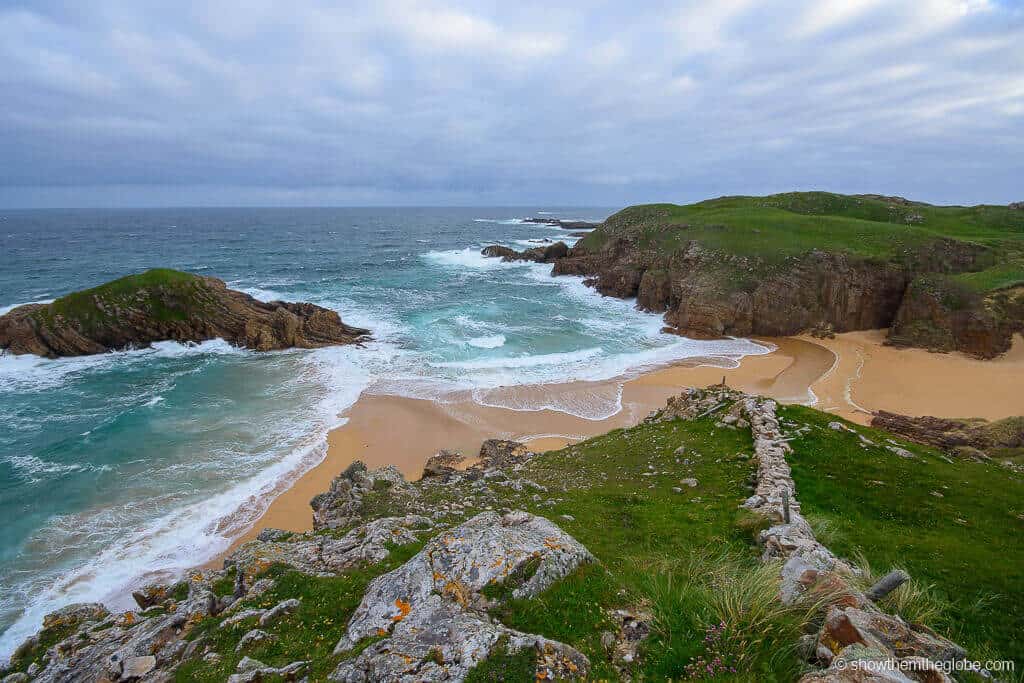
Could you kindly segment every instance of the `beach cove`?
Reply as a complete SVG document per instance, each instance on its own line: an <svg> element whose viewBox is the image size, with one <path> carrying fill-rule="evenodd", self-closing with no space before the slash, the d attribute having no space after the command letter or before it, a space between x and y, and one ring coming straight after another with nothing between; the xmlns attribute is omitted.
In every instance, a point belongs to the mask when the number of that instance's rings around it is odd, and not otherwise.
<svg viewBox="0 0 1024 683"><path fill-rule="evenodd" d="M301 532L312 528L309 499L327 489L335 476L357 459L372 469L394 464L408 480L419 479L426 459L441 449L460 451L471 462L483 440L495 437L522 441L537 452L552 450L616 429L634 425L685 387L701 387L724 381L731 388L772 397L781 402L810 405L861 424L869 424L873 409L942 417L981 417L992 420L1024 413L1024 397L1018 389L1024 382L1024 340L1018 335L1010 352L995 361L982 361L957 353L941 354L884 345L885 330L843 333L830 340L807 337L756 339L773 350L770 354L746 356L733 367L721 367L722 359L699 359L657 368L626 379L506 388L509 395L528 393L562 397L614 394L621 391L621 411L601 420L588 420L550 409L527 411L483 406L468 398L443 402L373 394L364 395L345 414L348 423L330 432L325 459L280 494L252 527L233 542L230 550L206 566L219 567L221 558L268 527Z"/></svg>

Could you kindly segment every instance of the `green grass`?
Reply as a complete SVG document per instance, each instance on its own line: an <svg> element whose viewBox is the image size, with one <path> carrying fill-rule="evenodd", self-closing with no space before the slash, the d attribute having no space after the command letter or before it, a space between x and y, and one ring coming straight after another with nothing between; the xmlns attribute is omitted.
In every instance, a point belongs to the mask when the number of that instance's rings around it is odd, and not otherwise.
<svg viewBox="0 0 1024 683"><path fill-rule="evenodd" d="M276 642L256 645L242 653L236 653L235 649L243 634L256 627L255 618L227 628L219 628L222 618L206 617L189 634L190 639L202 638L222 658L214 665L197 658L186 662L177 670L175 680L181 683L222 682L235 670L242 656L249 656L271 666L280 667L299 660L312 662L306 671L311 681L324 681L344 657L331 654L345 630L349 618L359 604L367 586L373 578L397 567L413 556L420 549L421 543L392 548L389 558L383 563L347 572L336 577L313 577L279 565L272 566L260 576L274 577L274 588L259 597L245 602L243 608L269 608L286 599L297 598L302 602L296 612L285 616L263 629L277 637ZM353 657L358 651L346 653Z"/></svg>
<svg viewBox="0 0 1024 683"><path fill-rule="evenodd" d="M806 192L757 197L724 197L689 205L657 204L630 207L610 217L603 226L580 241L587 248L596 249L613 236L626 236L645 248L669 254L694 239L710 249L759 260L766 267L781 265L785 260L818 249L843 252L861 259L892 261L911 259L924 247L941 239L949 238L990 248L992 252L980 257L978 267L995 267L1007 250L1019 250L1024 243L1024 212L998 206L942 207L916 203L906 205L872 198L819 192ZM1014 276L1001 270L977 279L979 284L1000 283Z"/></svg>
<svg viewBox="0 0 1024 683"><path fill-rule="evenodd" d="M532 460L515 474L547 487L545 492L498 487L493 509L524 509L552 520L586 546L600 562L583 566L533 599L513 599L510 593L536 570L532 566L483 592L493 600L492 617L512 628L561 641L580 650L592 661L591 679L616 680L619 676L602 642L602 633L617 631L614 609L651 613L653 627L629 673L637 680L693 679L767 681L795 681L807 668L795 648L823 601L786 606L778 601L778 565L760 563L753 539L765 521L736 507L749 493L753 467L750 431L716 427L711 417L693 422L659 422L613 432ZM862 450L855 435L826 428L836 417L801 407L784 407L780 414L792 424L807 424L813 428L790 443L796 451L790 458L803 510L823 541L836 553L857 560L869 571L863 582L898 565L912 574L913 582L886 598L882 607L932 627L964 645L974 658L1021 659L1024 628L1024 544L1019 543L1024 485L1021 476L990 464L945 461L939 452L899 442L919 456L909 461L884 450L885 433L853 426L879 445ZM310 577L282 567L270 568L276 582L273 591L249 603L265 608L287 598L300 597L302 608L268 628L279 640L244 653L275 667L297 660L313 660L308 680L321 682L341 661L331 653L371 578L398 566L419 549L414 545L394 549L387 562L334 577ZM202 621L189 637L202 638L223 657L218 664L190 661L177 672L178 681L221 681L232 672L242 655L233 649L252 622L221 630L217 618ZM439 504L468 500L458 487L428 487L415 499L382 489L366 494L364 516L401 515L414 499ZM502 648L471 672L470 680L532 681L536 659L531 651L509 654ZM680 487L680 478L697 478L697 488ZM481 511L469 508L451 524Z"/></svg>
<svg viewBox="0 0 1024 683"><path fill-rule="evenodd" d="M826 428L836 417L793 405L782 409L784 417L815 427L791 443L796 453L789 458L803 511L813 520L826 520L831 529L830 548L838 554L849 557L860 554L881 574L898 565L906 569L921 589L931 594L925 601L943 605L938 619L930 624L975 653L991 653L994 657L1024 661L1024 550L1021 535L1024 530L1024 477L996 465L960 460L949 463L934 449L899 442L919 457L911 460L896 456L882 447L889 435L869 428L850 425L880 446L861 448L855 436Z"/></svg>
<svg viewBox="0 0 1024 683"><path fill-rule="evenodd" d="M558 491L553 508L533 503L528 496L510 503L552 519L581 542L600 560L601 566L584 567L533 600L513 600L493 613L503 624L571 644L590 658L593 679L618 679L600 642L600 632L615 630L608 617L611 609L643 607L654 612L658 627L642 648L644 653L633 674L648 680L689 677L700 662L723 658L716 675L736 679L789 681L797 678L803 666L793 648L807 615L783 608L777 600L778 568L763 570L752 542L753 531L764 523L737 512L737 505L749 495L748 481L753 471L749 430L716 429L710 417L699 421L646 424L627 430L618 430L530 462L522 475ZM700 486L677 493L671 490L684 476L697 478ZM705 640L709 629L725 621L729 628L710 643ZM559 490L567 472L587 486ZM747 628L754 613L761 613L756 636ZM758 591L739 578L754 576ZM684 443L688 452L678 457L673 451ZM744 673L733 675L726 671L730 665ZM722 603L725 595L736 599L731 604ZM575 517L570 521L559 518L562 513Z"/></svg>
<svg viewBox="0 0 1024 683"><path fill-rule="evenodd" d="M977 272L962 273L954 276L960 282L978 292L986 292L1020 286L1024 286L1024 258L1017 258Z"/></svg>
<svg viewBox="0 0 1024 683"><path fill-rule="evenodd" d="M153 319L166 321L186 319L188 310L202 306L202 293L206 288L204 280L198 276L174 270L158 268L121 278L93 288L69 294L56 300L35 314L46 325L57 315L76 322L86 331L99 328L118 318L118 310L144 310Z"/></svg>

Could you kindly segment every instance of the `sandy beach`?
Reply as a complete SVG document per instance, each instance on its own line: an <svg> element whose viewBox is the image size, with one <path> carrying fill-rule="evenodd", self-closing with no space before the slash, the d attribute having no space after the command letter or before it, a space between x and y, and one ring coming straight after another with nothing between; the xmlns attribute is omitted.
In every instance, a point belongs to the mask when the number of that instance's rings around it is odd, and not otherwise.
<svg viewBox="0 0 1024 683"><path fill-rule="evenodd" d="M870 422L871 411L881 409L915 415L998 418L1024 413L1024 339L1016 337L1012 350L995 361L979 361L960 354L936 354L917 349L899 349L882 345L884 330L840 334L827 340L804 337L757 340L775 347L770 354L745 357L737 367L716 367L713 359L700 359L650 371L631 379L495 389L488 397L488 403L515 405L520 398L535 399L539 393L563 406L610 401L621 391L621 410L602 420L589 420L556 410L525 411L483 406L468 396L446 403L384 395L365 395L346 413L348 423L329 434L327 457L277 498L258 522L232 545L237 547L267 526L300 532L311 528L310 498L327 489L335 476L356 459L373 468L394 463L409 480L419 478L425 460L442 448L473 456L486 438L505 438L526 441L536 451L551 450L613 429L633 425L686 386L704 386L722 381L735 388L772 397L782 402L808 404L863 424ZM220 566L220 557L210 565Z"/></svg>

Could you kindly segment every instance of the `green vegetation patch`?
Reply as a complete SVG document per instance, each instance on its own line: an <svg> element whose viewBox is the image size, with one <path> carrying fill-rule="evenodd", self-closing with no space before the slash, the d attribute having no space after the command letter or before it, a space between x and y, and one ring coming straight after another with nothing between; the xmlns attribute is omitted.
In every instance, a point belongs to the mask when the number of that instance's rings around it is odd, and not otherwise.
<svg viewBox="0 0 1024 683"><path fill-rule="evenodd" d="M169 269L157 268L140 274L132 275L89 289L69 294L56 300L35 314L42 324L49 324L56 315L77 322L83 331L87 332L119 319L123 312L130 310L140 310L159 321L186 320L186 311L203 307L203 293L207 288L205 281L199 276Z"/></svg>
<svg viewBox="0 0 1024 683"><path fill-rule="evenodd" d="M978 265L969 270L987 269L967 280L981 292L1021 281L1021 264L1005 265L1024 245L1024 212L1001 206L944 207L892 198L833 194L822 192L802 192L758 197L724 197L688 205L656 204L630 207L608 218L605 224L580 241L585 249L598 250L613 237L622 237L647 250L669 256L693 240L708 249L755 260L761 273L783 265L787 260L815 250L842 252L859 259L894 262L913 262L922 251L946 239L977 244Z"/></svg>
<svg viewBox="0 0 1024 683"><path fill-rule="evenodd" d="M826 428L836 417L803 407L789 406L780 411L786 418L813 426L811 430L790 443L796 451L789 458L803 511L815 522L827 520L828 531L823 536L835 553L848 557L861 557L881 574L897 565L907 569L938 614L931 626L963 645L974 657L1024 660L1024 570L1024 477L1002 466L948 458L936 450L896 440L900 446L916 454L914 459L902 458L885 448L892 435L865 427L848 425L877 445L863 447L855 435Z"/></svg>
<svg viewBox="0 0 1024 683"><path fill-rule="evenodd" d="M296 612L286 615L262 629L276 637L273 642L255 644L243 652L234 652L244 633L256 627L255 618L221 629L221 617L206 617L189 634L190 639L202 638L220 657L219 661L210 663L201 659L188 660L177 670L175 680L182 683L203 682L220 683L233 673L242 657L248 656L273 667L281 667L295 661L311 661L306 671L311 681L324 681L343 658L355 656L373 640L361 643L362 647L341 656L333 656L333 649L345 632L349 618L359 604L369 583L372 579L401 565L418 552L422 544L391 547L390 557L380 564L347 572L336 577L315 577L306 575L282 565L274 565L261 575L272 577L276 583L272 589L259 597L245 600L242 609L272 607L284 600L296 598L301 602Z"/></svg>

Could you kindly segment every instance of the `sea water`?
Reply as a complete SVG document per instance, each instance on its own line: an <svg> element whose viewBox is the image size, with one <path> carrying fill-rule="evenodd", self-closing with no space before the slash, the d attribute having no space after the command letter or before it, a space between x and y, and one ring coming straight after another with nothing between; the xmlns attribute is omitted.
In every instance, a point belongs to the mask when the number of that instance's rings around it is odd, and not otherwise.
<svg viewBox="0 0 1024 683"><path fill-rule="evenodd" d="M520 220L543 210L556 217L600 221L611 209L514 208L61 210L0 212L0 314L21 303L43 301L153 267L169 267L217 277L261 300L309 301L338 311L346 323L371 328L374 340L365 346L254 354L217 340L187 346L165 341L150 348L72 359L0 355L0 660L39 626L43 614L69 602L99 600L127 608L126 595L149 578L174 576L219 554L266 509L275 493L324 458L327 431L343 423L343 413L364 391L444 400L454 394L517 410L556 409L595 421L617 413L621 394L564 393L559 400L541 398L545 392L495 392L500 386L617 378L646 367L700 355L736 359L766 350L747 340L696 341L662 333L660 316L639 312L631 301L601 297L575 277L550 277L550 265L505 262L480 256L481 247L495 242L521 249L573 238L567 230Z"/></svg>

